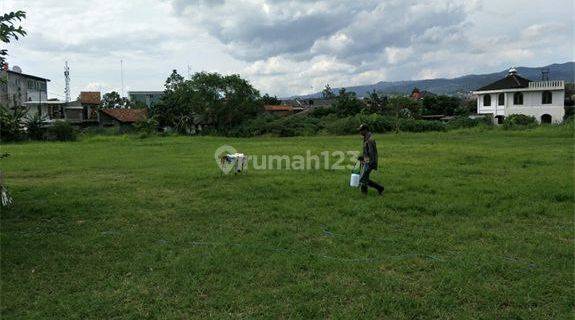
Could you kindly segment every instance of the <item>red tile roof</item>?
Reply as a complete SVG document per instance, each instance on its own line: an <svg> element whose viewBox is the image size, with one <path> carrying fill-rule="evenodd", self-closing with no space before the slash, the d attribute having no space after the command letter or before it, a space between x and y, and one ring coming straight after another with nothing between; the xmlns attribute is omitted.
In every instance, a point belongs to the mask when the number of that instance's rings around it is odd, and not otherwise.
<svg viewBox="0 0 575 320"><path fill-rule="evenodd" d="M136 122L140 120L145 120L147 117L147 109L101 109L100 111L117 120L124 123L131 123Z"/></svg>
<svg viewBox="0 0 575 320"><path fill-rule="evenodd" d="M265 105L264 107L265 111L293 111L293 109L291 106L283 105Z"/></svg>
<svg viewBox="0 0 575 320"><path fill-rule="evenodd" d="M83 104L100 104L101 102L101 97L100 92L81 92L80 95L80 102Z"/></svg>

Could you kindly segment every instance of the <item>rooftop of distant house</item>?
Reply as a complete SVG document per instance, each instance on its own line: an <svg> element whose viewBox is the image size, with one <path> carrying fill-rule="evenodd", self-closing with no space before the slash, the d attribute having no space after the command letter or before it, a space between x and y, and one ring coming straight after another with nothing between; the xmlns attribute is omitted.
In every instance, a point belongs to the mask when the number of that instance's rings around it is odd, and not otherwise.
<svg viewBox="0 0 575 320"><path fill-rule="evenodd" d="M24 77L33 79L43 81L49 82L50 80L51 79L44 78L37 76L32 75L12 70L3 70L5 71L9 74L19 75Z"/></svg>
<svg viewBox="0 0 575 320"><path fill-rule="evenodd" d="M85 91L80 93L80 95L79 99L82 104L100 104L101 102L101 96L100 92L87 92Z"/></svg>
<svg viewBox="0 0 575 320"><path fill-rule="evenodd" d="M293 111L293 107L288 105L265 105L264 108L265 111Z"/></svg>
<svg viewBox="0 0 575 320"><path fill-rule="evenodd" d="M530 80L520 76L517 73L517 69L513 68L509 70L508 75L504 78L489 84L478 89L477 91L499 90L506 89L512 89L525 88L529 87Z"/></svg>
<svg viewBox="0 0 575 320"><path fill-rule="evenodd" d="M164 91L157 91L151 90L147 91L143 90L144 91L127 91L128 95L135 94L155 94L160 95L164 94Z"/></svg>
<svg viewBox="0 0 575 320"><path fill-rule="evenodd" d="M147 109L127 109L111 108L109 109L101 109L100 111L105 114L123 123L131 123L147 119Z"/></svg>

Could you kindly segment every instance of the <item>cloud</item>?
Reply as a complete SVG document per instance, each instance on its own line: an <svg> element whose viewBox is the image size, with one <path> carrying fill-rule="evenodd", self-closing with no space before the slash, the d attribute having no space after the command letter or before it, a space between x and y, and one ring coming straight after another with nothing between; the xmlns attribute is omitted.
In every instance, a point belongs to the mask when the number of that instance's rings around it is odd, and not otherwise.
<svg viewBox="0 0 575 320"><path fill-rule="evenodd" d="M395 0L328 1L246 0L212 2L192 0L172 0L172 6L182 20L196 27L205 29L209 34L223 43L231 55L239 59L250 62L269 58L275 56L283 56L297 60L308 59L316 55L327 55L359 65L379 54L389 47L408 47L418 40L435 41L446 33L457 34L467 14L468 1L434 0L422 4L420 1L410 0L399 1ZM418 39L419 35L428 33L424 38Z"/></svg>
<svg viewBox="0 0 575 320"><path fill-rule="evenodd" d="M291 92L299 94L324 85L329 82L334 85L351 85L368 83L383 80L391 76L403 79L419 76L423 68L420 56L443 50L444 46L461 47L469 43L466 31L471 25L467 18L470 13L479 7L477 1L430 0L424 3L414 0L305 1L301 0L245 0L212 2L187 0L171 0L173 11L180 20L191 26L205 31L224 45L226 52L235 58L249 64L243 71L266 89L273 86L277 87L278 79L283 79L282 87L289 87ZM434 66L435 74L440 74L441 66Z"/></svg>
<svg viewBox="0 0 575 320"><path fill-rule="evenodd" d="M160 89L172 69L177 69L185 76L189 65L190 71L214 71L222 73L240 73L262 91L282 96L308 93L321 90L326 83L336 86L366 84L381 81L454 76L470 73L492 72L519 65L536 66L573 59L573 37L572 0L557 0L551 6L548 0L532 0L527 7L519 0L259 0L146 0L131 1L101 0L96 4L89 1L57 0L3 0L5 10L23 9L29 14L23 25L29 35L19 41L8 45L10 63L19 65L27 72L51 79L49 91L59 95L63 94L63 63L68 60L72 68L72 85L73 95L86 88L121 89L119 60L124 60L124 88L132 87L136 90Z"/></svg>

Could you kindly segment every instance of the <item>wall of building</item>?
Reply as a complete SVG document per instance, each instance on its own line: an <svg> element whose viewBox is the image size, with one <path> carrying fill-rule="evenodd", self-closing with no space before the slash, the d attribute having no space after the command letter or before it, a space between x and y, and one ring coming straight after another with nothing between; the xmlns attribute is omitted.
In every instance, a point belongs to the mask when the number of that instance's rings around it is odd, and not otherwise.
<svg viewBox="0 0 575 320"><path fill-rule="evenodd" d="M77 108L65 108L65 116L66 120L71 122L74 123L78 123L83 121L83 108L79 108L75 107Z"/></svg>
<svg viewBox="0 0 575 320"><path fill-rule="evenodd" d="M31 78L23 74L3 71L2 74L3 79L7 79L6 83L0 84L0 104L12 108L16 106L23 106L26 101L47 101L47 81Z"/></svg>
<svg viewBox="0 0 575 320"><path fill-rule="evenodd" d="M137 102L145 104L147 107L151 107L158 103L163 95L163 91L150 91L148 92L128 92L129 99L133 102Z"/></svg>
<svg viewBox="0 0 575 320"><path fill-rule="evenodd" d="M103 112L99 112L98 115L98 121L101 127L102 126L114 126L118 125L117 120L114 118Z"/></svg>
<svg viewBox="0 0 575 320"><path fill-rule="evenodd" d="M64 118L64 110L65 104L26 104L26 113L25 117L30 118L35 116L39 114L46 120L56 120Z"/></svg>
<svg viewBox="0 0 575 320"><path fill-rule="evenodd" d="M117 132L120 133L126 133L134 130L134 128L133 123L123 123L103 112L98 112L99 119L98 119L100 127L112 127L116 128Z"/></svg>

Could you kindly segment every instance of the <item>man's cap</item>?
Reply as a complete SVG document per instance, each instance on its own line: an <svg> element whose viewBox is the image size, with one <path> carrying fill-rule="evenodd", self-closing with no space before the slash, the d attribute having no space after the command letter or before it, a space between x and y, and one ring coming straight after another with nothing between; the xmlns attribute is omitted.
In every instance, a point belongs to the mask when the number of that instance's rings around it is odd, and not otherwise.
<svg viewBox="0 0 575 320"><path fill-rule="evenodd" d="M369 129L368 125L364 123L360 125L358 129L358 131L364 131L362 130L368 131Z"/></svg>

